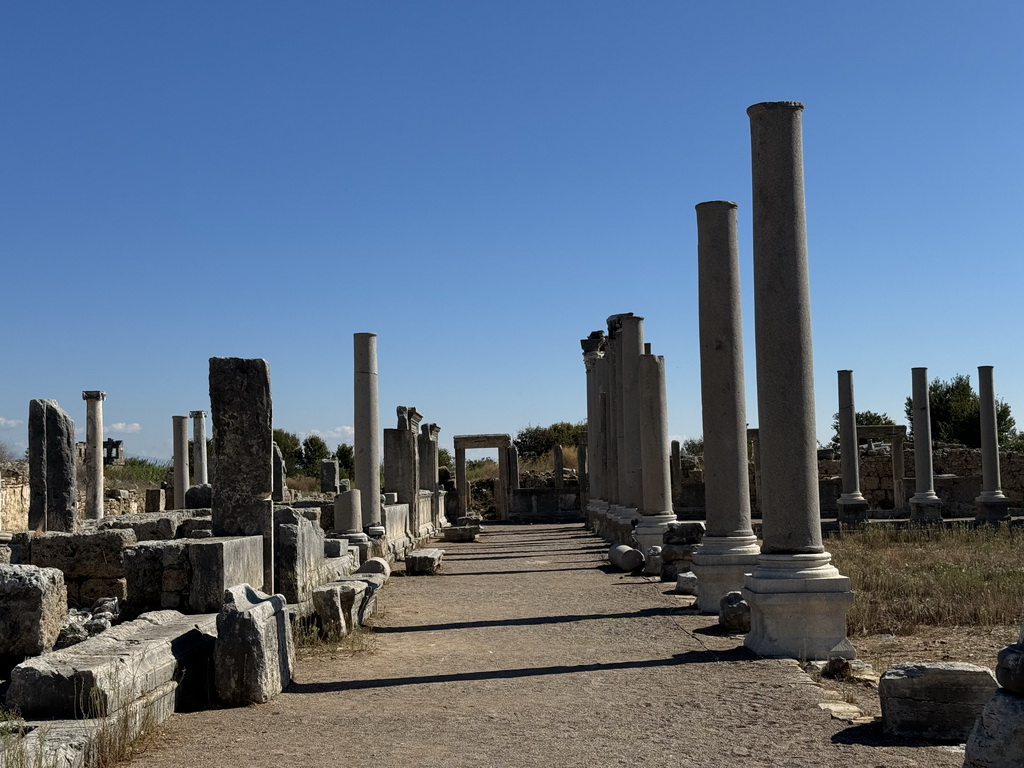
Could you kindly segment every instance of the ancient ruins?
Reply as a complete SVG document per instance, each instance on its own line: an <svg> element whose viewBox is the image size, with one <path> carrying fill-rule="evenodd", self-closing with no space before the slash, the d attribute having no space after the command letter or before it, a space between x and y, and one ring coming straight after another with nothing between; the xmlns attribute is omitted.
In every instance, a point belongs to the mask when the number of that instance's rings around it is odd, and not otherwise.
<svg viewBox="0 0 1024 768"><path fill-rule="evenodd" d="M690 457L669 439L665 359L644 342L644 317L619 312L581 341L585 373L586 438L575 447L578 475L565 470L563 448L554 448L551 486L524 487L517 448L508 432L453 436L455 468L439 464L440 427L412 406L393 404L393 426L380 427L376 334L356 333L353 340L355 477L342 480L336 458L321 461L318 495L288 489L282 451L275 443L270 366L266 359L210 358L209 405L171 418L174 451L171 483L140 495L105 486L104 468L124 461L124 443L103 438L103 390L87 390L83 474L78 472L75 424L55 400L34 399L29 402L27 466L5 468L0 503L0 698L30 724L17 747L48 765L87 766L96 735L113 723L133 735L181 711L267 702L289 685L296 664L294 633L300 629L339 639L369 621L394 567L409 576L443 574L445 551L435 542L476 542L490 523L570 523L607 545L610 565L671 586L701 613L711 614L757 656L836 664L857 657L845 623L856 586L833 565L822 530L868 525L879 517L929 525L965 516L984 526L1017 518L1024 489L1024 459L999 453L992 366L979 366L982 448L978 451L932 444L926 368L913 367L913 445L904 428L857 425L852 370L838 370L839 455L817 447L814 411L814 388L803 177L801 103L775 102L750 106L757 397L754 429L745 403L737 204L723 200L697 204L700 367L704 454ZM1024 634L986 668L904 664L886 671L879 688L887 732L966 740L968 766L1019 766L1024 746ZM498 472L490 487L492 510L482 516L467 477L467 450L496 449ZM208 414L213 448L207 455Z"/></svg>

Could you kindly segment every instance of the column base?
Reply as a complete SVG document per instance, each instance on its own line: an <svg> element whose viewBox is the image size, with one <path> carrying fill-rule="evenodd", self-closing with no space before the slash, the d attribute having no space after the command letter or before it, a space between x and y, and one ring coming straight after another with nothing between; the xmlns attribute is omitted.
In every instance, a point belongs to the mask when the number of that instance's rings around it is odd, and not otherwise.
<svg viewBox="0 0 1024 768"><path fill-rule="evenodd" d="M645 514L641 515L637 525L633 530L633 538L637 541L638 547L645 555L652 546L662 546L664 542L664 534L669 528L669 523L676 521L675 513L668 511L655 514Z"/></svg>
<svg viewBox="0 0 1024 768"><path fill-rule="evenodd" d="M1000 492L996 493L983 493L975 499L976 513L976 521L980 522L995 523L1008 520L1010 516L1009 509L1012 502Z"/></svg>
<svg viewBox="0 0 1024 768"><path fill-rule="evenodd" d="M845 494L841 495L837 502L838 508L838 522L844 525L851 526L857 526L867 522L868 518L869 502L859 493L855 494Z"/></svg>
<svg viewBox="0 0 1024 768"><path fill-rule="evenodd" d="M751 630L746 636L744 645L759 656L808 660L826 660L833 657L856 658L856 650L847 638L846 617L854 599L849 580L830 564L831 556L825 552L806 554L761 554L757 568L746 578L742 593L751 610Z"/></svg>
<svg viewBox="0 0 1024 768"><path fill-rule="evenodd" d="M916 522L937 522L942 520L941 510L942 508L942 501L933 492L922 494L915 494L910 500L910 520Z"/></svg>
<svg viewBox="0 0 1024 768"><path fill-rule="evenodd" d="M705 537L700 548L693 554L692 569L697 578L697 606L703 614L719 614L721 600L728 592L742 589L746 575L752 573L758 563L759 549L754 535L730 537Z"/></svg>

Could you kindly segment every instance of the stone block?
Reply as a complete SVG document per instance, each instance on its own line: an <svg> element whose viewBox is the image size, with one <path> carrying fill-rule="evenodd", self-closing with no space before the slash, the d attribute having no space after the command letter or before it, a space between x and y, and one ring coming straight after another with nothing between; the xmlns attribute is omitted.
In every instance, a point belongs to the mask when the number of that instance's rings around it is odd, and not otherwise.
<svg viewBox="0 0 1024 768"><path fill-rule="evenodd" d="M26 661L13 669L6 704L27 717L81 718L108 716L168 684L181 680L192 670L204 669L211 652L216 616L185 616L175 611L161 611L146 614L133 621L118 625L81 643Z"/></svg>
<svg viewBox="0 0 1024 768"><path fill-rule="evenodd" d="M259 536L217 537L189 540L188 552L192 576L188 607L191 612L203 613L221 610L226 590L242 584L262 583L264 577L263 558L263 539Z"/></svg>
<svg viewBox="0 0 1024 768"><path fill-rule="evenodd" d="M334 636L341 637L348 635L351 631L352 608L356 597L354 587L330 583L316 588L313 593L313 602L314 610L324 631ZM365 583L362 590L365 594Z"/></svg>
<svg viewBox="0 0 1024 768"><path fill-rule="evenodd" d="M740 591L731 591L721 598L719 609L719 625L725 630L733 634L747 634L751 627L751 615L750 608Z"/></svg>
<svg viewBox="0 0 1024 768"><path fill-rule="evenodd" d="M335 558L347 555L349 543L347 538L326 538L324 542L324 556L330 558Z"/></svg>
<svg viewBox="0 0 1024 768"><path fill-rule="evenodd" d="M185 493L184 508L189 510L206 509L212 509L212 485L208 484L202 484L189 487Z"/></svg>
<svg viewBox="0 0 1024 768"><path fill-rule="evenodd" d="M30 400L28 429L29 447L29 529L69 532L74 531L77 490L75 428L72 420L60 407L56 400L46 399Z"/></svg>
<svg viewBox="0 0 1024 768"><path fill-rule="evenodd" d="M702 522L671 522L663 535L663 545L688 545L699 544L703 539L705 532L705 524Z"/></svg>
<svg viewBox="0 0 1024 768"><path fill-rule="evenodd" d="M53 568L44 568L28 565L0 565L0 656L26 656L37 655L52 648L67 615L67 593L62 572Z"/></svg>
<svg viewBox="0 0 1024 768"><path fill-rule="evenodd" d="M698 593L698 578L694 573L690 572L678 574L676 584L676 591L678 594L696 596Z"/></svg>
<svg viewBox="0 0 1024 768"><path fill-rule="evenodd" d="M117 579L124 578L123 549L138 542L132 529L110 529L92 532L74 533L51 532L34 536L31 548L31 562L36 566L57 568L63 572L66 580L94 578Z"/></svg>
<svg viewBox="0 0 1024 768"><path fill-rule="evenodd" d="M4 545L0 545L0 564L11 564L12 552L11 547Z"/></svg>
<svg viewBox="0 0 1024 768"><path fill-rule="evenodd" d="M124 604L124 609L130 616L164 608L187 611L192 568L188 551L189 541L184 538L168 541L145 541L126 549L124 554L127 594Z"/></svg>
<svg viewBox="0 0 1024 768"><path fill-rule="evenodd" d="M962 742L966 740L983 708L997 688L995 677L990 670L975 665L957 662L940 662L936 663L903 663L889 668L878 683L884 730L888 734L945 741Z"/></svg>
<svg viewBox="0 0 1024 768"><path fill-rule="evenodd" d="M351 575L355 572L358 566L358 559L347 552L344 556L333 558L324 558L324 577L326 582L336 581L340 577Z"/></svg>
<svg viewBox="0 0 1024 768"><path fill-rule="evenodd" d="M207 538L212 536L212 519L208 516L189 518L184 520L178 530L177 538Z"/></svg>
<svg viewBox="0 0 1024 768"><path fill-rule="evenodd" d="M246 583L226 590L223 599L223 607L217 618L217 639L215 649L215 686L222 703L232 706L266 702L282 691L290 682L295 663L294 645L291 626L286 610L286 601L282 595L267 595L254 589Z"/></svg>
<svg viewBox="0 0 1024 768"><path fill-rule="evenodd" d="M158 513L166 509L165 500L165 491L162 489L146 489L145 494L145 513L151 514Z"/></svg>
<svg viewBox="0 0 1024 768"><path fill-rule="evenodd" d="M127 596L127 584L125 578L89 578L80 580L78 587L78 595L76 603L80 606L90 606L101 598L115 598L119 601L125 600Z"/></svg>
<svg viewBox="0 0 1024 768"><path fill-rule="evenodd" d="M444 551L437 548L424 548L409 552L405 557L406 575L435 575L441 568Z"/></svg>
<svg viewBox="0 0 1024 768"><path fill-rule="evenodd" d="M362 625L375 613L377 593L386 582L386 578L381 574L355 574L337 579L330 586L338 585L342 595L342 604L346 612L346 620L350 629Z"/></svg>
<svg viewBox="0 0 1024 768"><path fill-rule="evenodd" d="M315 588L327 580L325 573L325 535L319 524L319 509L299 510L288 508L279 509L275 510L275 587L291 603L301 603L309 601ZM306 516L307 511L312 514L313 520Z"/></svg>
<svg viewBox="0 0 1024 768"><path fill-rule="evenodd" d="M443 529L443 540L447 542L470 542L475 541L480 531L480 525L465 525L463 526L450 526Z"/></svg>
<svg viewBox="0 0 1024 768"><path fill-rule="evenodd" d="M131 529L135 534L137 541L168 540L181 537L181 531L184 525L193 518L194 512L179 510L160 511L162 512L125 515L104 519L100 524L100 529Z"/></svg>
<svg viewBox="0 0 1024 768"><path fill-rule="evenodd" d="M381 557L369 557L359 567L356 572L358 574L379 574L383 576L386 581L391 576L391 567L387 560Z"/></svg>
<svg viewBox="0 0 1024 768"><path fill-rule="evenodd" d="M1020 768L1024 754L1024 698L998 689L984 706L967 740L963 768Z"/></svg>
<svg viewBox="0 0 1024 768"><path fill-rule="evenodd" d="M665 581L675 581L680 574L691 571L694 554L700 549L701 544L670 544L661 548L661 578Z"/></svg>
<svg viewBox="0 0 1024 768"><path fill-rule="evenodd" d="M608 556L612 566L621 570L628 571L633 571L642 567L644 563L644 556L642 552L625 544L616 544L610 548Z"/></svg>

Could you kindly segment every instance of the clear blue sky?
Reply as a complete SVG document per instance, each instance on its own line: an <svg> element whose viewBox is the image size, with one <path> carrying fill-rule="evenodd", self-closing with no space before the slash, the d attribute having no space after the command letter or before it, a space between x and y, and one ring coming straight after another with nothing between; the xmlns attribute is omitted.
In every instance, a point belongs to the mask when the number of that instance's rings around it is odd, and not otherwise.
<svg viewBox="0 0 1024 768"><path fill-rule="evenodd" d="M408 2L10 2L0 4L0 247L6 327L0 406L0 440L24 448L29 399L56 397L84 432L83 389L104 389L107 436L124 438L129 454L170 457L172 415L208 407L209 356L264 357L271 363L276 426L303 434L318 429L333 447L352 425L352 333L378 333L382 426L393 426L395 405L413 405L442 427L442 446L455 434L516 431L524 425L585 418L584 372L579 341L613 312L645 315L646 337L666 360L671 434L701 435L694 204L728 198L739 202L749 422L757 425L751 295L749 105L759 101L802 100L819 438L829 440L838 368L854 369L857 407L901 417L913 365L942 378L994 364L996 387L1024 428L1024 357L1020 341L1024 191L1024 5L1012 2L602 2L598 0Z"/></svg>

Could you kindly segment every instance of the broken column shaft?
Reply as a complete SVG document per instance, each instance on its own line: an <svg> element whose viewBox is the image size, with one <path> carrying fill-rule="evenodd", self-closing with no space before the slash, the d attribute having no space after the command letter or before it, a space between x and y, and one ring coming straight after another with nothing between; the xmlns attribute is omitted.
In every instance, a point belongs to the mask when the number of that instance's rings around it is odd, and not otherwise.
<svg viewBox="0 0 1024 768"><path fill-rule="evenodd" d="M356 486L361 490L362 520L364 526L381 525L380 490L380 471L381 461L376 333L355 333L354 338L354 398L355 402L354 423L354 465Z"/></svg>
<svg viewBox="0 0 1024 768"><path fill-rule="evenodd" d="M87 404L86 429L86 445L85 468L86 474L85 519L101 520L104 515L104 490L103 441L103 416L102 403L105 398L105 391L83 391L82 396Z"/></svg>

